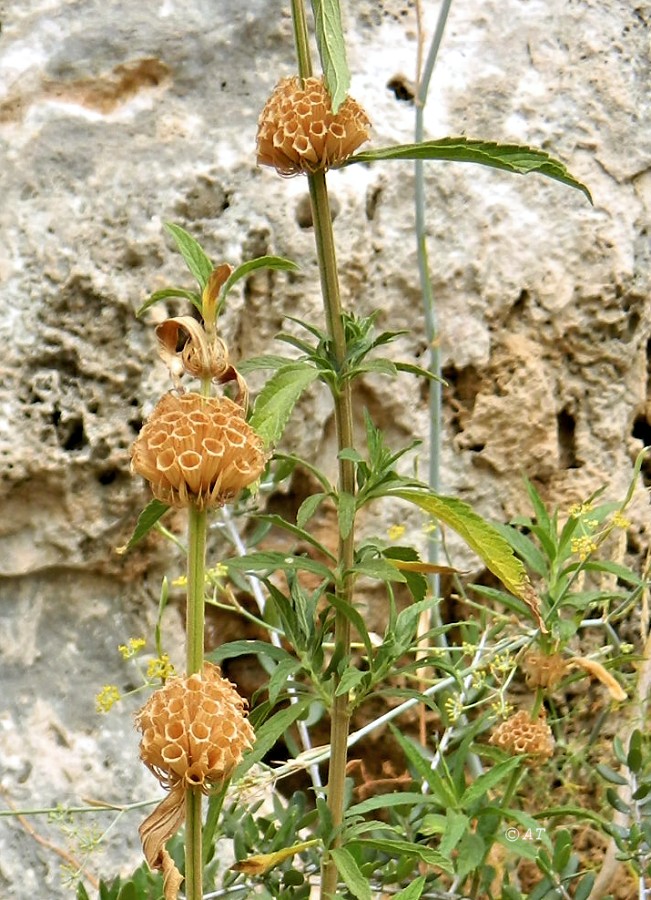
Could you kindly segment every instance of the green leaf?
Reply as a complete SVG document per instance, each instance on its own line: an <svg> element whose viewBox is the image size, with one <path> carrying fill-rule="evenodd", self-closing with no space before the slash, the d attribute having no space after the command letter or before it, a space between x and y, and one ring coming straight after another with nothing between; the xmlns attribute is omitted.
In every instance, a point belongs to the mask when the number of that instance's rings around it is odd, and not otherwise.
<svg viewBox="0 0 651 900"><path fill-rule="evenodd" d="M592 872L587 872L581 879L576 886L573 896L575 900L588 900L596 879L596 873Z"/></svg>
<svg viewBox="0 0 651 900"><path fill-rule="evenodd" d="M350 493L343 491L339 491L337 495L337 500L339 527L340 536L342 540L346 540L350 533L354 523L356 507L355 497Z"/></svg>
<svg viewBox="0 0 651 900"><path fill-rule="evenodd" d="M165 223L165 228L173 237L190 271L197 280L203 291L214 268L212 263L199 244L189 233L179 226L173 223Z"/></svg>
<svg viewBox="0 0 651 900"><path fill-rule="evenodd" d="M201 314L202 308L201 297L195 292L180 288L173 287L155 292L142 304L136 312L136 318L140 317L147 310L156 303L169 298L184 298L190 301L197 309Z"/></svg>
<svg viewBox="0 0 651 900"><path fill-rule="evenodd" d="M351 806L347 811L347 816L364 815L377 809L383 809L403 806L404 805L411 807L423 804L427 805L432 803L432 799L426 794L411 792L399 792L397 793L380 795L372 797Z"/></svg>
<svg viewBox="0 0 651 900"><path fill-rule="evenodd" d="M628 779L604 764L598 763L595 768L602 778L612 784L619 785L625 785L629 783Z"/></svg>
<svg viewBox="0 0 651 900"><path fill-rule="evenodd" d="M468 504L455 498L445 497L429 491L410 489L389 490L389 495L399 497L421 508L456 531L466 542L471 549L483 560L489 570L500 579L507 589L526 602L526 588L528 580L523 564L515 556L512 548L503 536L490 524L481 518Z"/></svg>
<svg viewBox="0 0 651 900"><path fill-rule="evenodd" d="M131 550L151 529L165 513L171 507L154 498L139 515L136 526L127 544L116 549L119 554L123 554Z"/></svg>
<svg viewBox="0 0 651 900"><path fill-rule="evenodd" d="M572 840L569 832L565 829L561 829L555 838L555 842L552 860L552 867L557 874L562 874L569 861L572 850Z"/></svg>
<svg viewBox="0 0 651 900"><path fill-rule="evenodd" d="M363 847L380 851L393 856L404 856L416 858L429 865L433 865L448 873L452 874L452 865L449 859L439 852L423 845L408 841L387 839L363 838L356 838L351 844L358 844Z"/></svg>
<svg viewBox="0 0 651 900"><path fill-rule="evenodd" d="M210 653L206 654L206 658L219 665L223 660L234 658L245 655L260 655L267 656L274 661L279 662L288 659L294 659L285 650L265 641L257 640L239 640L223 644Z"/></svg>
<svg viewBox="0 0 651 900"><path fill-rule="evenodd" d="M220 564L230 569L245 573L272 573L278 571L290 572L307 571L329 581L332 580L332 573L325 565L306 556L294 555L290 553L285 554L273 551L253 552L245 555L223 560Z"/></svg>
<svg viewBox="0 0 651 900"><path fill-rule="evenodd" d="M344 166L359 162L365 163L388 160L440 160L460 162L471 162L519 174L538 173L578 189L592 202L592 198L587 187L570 174L564 165L550 156L545 151L525 146L470 139L462 137L449 137L434 141L369 150L358 153L343 163Z"/></svg>
<svg viewBox="0 0 651 900"><path fill-rule="evenodd" d="M332 112L336 113L345 99L350 83L350 74L347 63L339 0L312 0L312 6L314 15L317 44L326 86L331 98Z"/></svg>
<svg viewBox="0 0 651 900"><path fill-rule="evenodd" d="M224 284L220 293L224 299L236 283L247 276L252 272L263 268L277 270L298 270L299 266L294 262L286 258L275 256L263 256L248 261L235 268Z"/></svg>
<svg viewBox="0 0 651 900"><path fill-rule="evenodd" d="M422 894L426 880L424 876L420 876L407 887L394 896L394 900L419 900Z"/></svg>
<svg viewBox="0 0 651 900"><path fill-rule="evenodd" d="M639 774L642 766L642 735L639 729L636 728L631 735L627 757L628 768L635 774Z"/></svg>
<svg viewBox="0 0 651 900"><path fill-rule="evenodd" d="M523 762L518 756L514 756L492 767L491 769L477 777L468 787L465 791L460 802L464 807L473 803L478 800L502 781L516 768Z"/></svg>
<svg viewBox="0 0 651 900"><path fill-rule="evenodd" d="M318 492L307 497L302 503L296 515L296 526L302 530L315 513L318 508L328 495L323 492Z"/></svg>
<svg viewBox="0 0 651 900"><path fill-rule="evenodd" d="M458 879L463 880L471 872L476 870L485 853L485 844L483 839L479 834L471 832L466 832L457 849L457 853L455 869L455 873Z"/></svg>
<svg viewBox="0 0 651 900"><path fill-rule="evenodd" d="M299 697L286 708L282 709L262 724L257 730L255 743L251 751L247 753L236 769L233 778L237 782L250 768L261 760L273 747L280 738L309 707L312 701L312 697Z"/></svg>
<svg viewBox="0 0 651 900"><path fill-rule="evenodd" d="M312 545L321 553L333 561L336 561L334 554L312 535L297 525L293 525L285 520L282 516L271 514L262 514L254 516L256 520L273 526L281 529L294 536L300 541L304 541Z"/></svg>
<svg viewBox="0 0 651 900"><path fill-rule="evenodd" d="M454 849L465 834L469 833L470 829L470 819L465 814L449 808L446 812L446 823L443 837L440 843L439 848L440 852L449 857Z"/></svg>
<svg viewBox="0 0 651 900"><path fill-rule="evenodd" d="M330 851L337 867L338 872L350 891L357 900L372 900L372 896L370 886L367 878L363 875L351 853L344 848L337 848Z"/></svg>
<svg viewBox="0 0 651 900"><path fill-rule="evenodd" d="M274 705L276 702L281 690L286 686L287 680L301 668L301 663L297 660L289 657L278 663L268 682L267 688L268 690L269 702Z"/></svg>
<svg viewBox="0 0 651 900"><path fill-rule="evenodd" d="M266 446L274 445L281 437L290 415L301 394L318 376L318 371L312 366L305 363L294 363L283 367L274 374L257 397L249 422L250 426L259 434Z"/></svg>

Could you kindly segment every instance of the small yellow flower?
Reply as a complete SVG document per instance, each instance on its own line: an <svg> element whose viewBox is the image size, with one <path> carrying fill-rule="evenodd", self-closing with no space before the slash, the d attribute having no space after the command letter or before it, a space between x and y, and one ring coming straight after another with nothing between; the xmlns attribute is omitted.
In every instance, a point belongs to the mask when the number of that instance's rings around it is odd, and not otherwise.
<svg viewBox="0 0 651 900"><path fill-rule="evenodd" d="M171 662L167 653L163 653L161 656L150 660L147 667L146 678L151 681L158 680L164 681L175 674L175 670L174 666Z"/></svg>
<svg viewBox="0 0 651 900"><path fill-rule="evenodd" d="M126 645L119 645L118 650L121 654L122 658L126 660L136 655L140 649L144 647L146 643L145 639L141 638L130 638Z"/></svg>
<svg viewBox="0 0 651 900"><path fill-rule="evenodd" d="M397 540L402 537L406 530L405 525L395 524L389 527L388 532L388 536L391 541Z"/></svg>
<svg viewBox="0 0 651 900"><path fill-rule="evenodd" d="M172 584L174 587L185 588L187 585L187 575L182 575L173 580Z"/></svg>
<svg viewBox="0 0 651 900"><path fill-rule="evenodd" d="M96 696L95 702L96 704L96 711L99 713L108 713L112 707L121 697L119 689L114 685L107 684L103 686L99 693Z"/></svg>
<svg viewBox="0 0 651 900"><path fill-rule="evenodd" d="M588 558L590 554L598 549L598 545L590 536L584 535L584 536L572 538L571 543L571 549L572 553L578 555L580 561L583 562Z"/></svg>
<svg viewBox="0 0 651 900"><path fill-rule="evenodd" d="M630 520L625 517L621 511L614 512L612 519L612 523L614 527L619 528L625 530L629 528L631 524Z"/></svg>
<svg viewBox="0 0 651 900"><path fill-rule="evenodd" d="M463 703L459 697L448 697L444 703L445 710L451 724L454 724L459 719L463 712Z"/></svg>
<svg viewBox="0 0 651 900"><path fill-rule="evenodd" d="M578 504L573 504L569 509L568 513L570 518L576 519L580 518L589 512L593 510L593 504L589 502Z"/></svg>

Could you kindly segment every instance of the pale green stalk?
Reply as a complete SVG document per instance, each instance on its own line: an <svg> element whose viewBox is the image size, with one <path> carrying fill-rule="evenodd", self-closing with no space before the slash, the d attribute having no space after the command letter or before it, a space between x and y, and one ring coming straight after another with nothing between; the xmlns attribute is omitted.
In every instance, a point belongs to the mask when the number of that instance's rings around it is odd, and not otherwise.
<svg viewBox="0 0 651 900"><path fill-rule="evenodd" d="M204 604L207 513L191 505L188 510L187 596L186 617L186 669L188 675L202 672L204 659L204 633L205 611ZM203 892L202 829L202 796L200 790L188 789L186 793L185 860L185 893L187 900L202 900Z"/></svg>
<svg viewBox="0 0 651 900"><path fill-rule="evenodd" d="M317 254L327 329L337 363L343 363L346 351L332 221L325 176L322 171L308 176ZM327 793L328 805L335 831L343 824L348 739L350 720L349 695L345 693L335 697L331 711L330 756ZM339 458L338 491L353 495L355 491L355 475L352 461L340 458L341 451L353 447L353 419L350 381L346 382L333 396ZM312 71L303 0L293 0L292 7L299 73L302 78L309 77ZM350 623L346 616L338 611L335 617L335 656L346 661L350 653ZM345 538L339 538L337 571L341 574L351 570L354 560L354 526ZM321 898L332 898L336 893L338 874L333 858L326 854L321 877ZM353 584L351 575L344 575L337 589L338 596L347 603L352 603ZM341 841L338 836L334 842L335 846Z"/></svg>

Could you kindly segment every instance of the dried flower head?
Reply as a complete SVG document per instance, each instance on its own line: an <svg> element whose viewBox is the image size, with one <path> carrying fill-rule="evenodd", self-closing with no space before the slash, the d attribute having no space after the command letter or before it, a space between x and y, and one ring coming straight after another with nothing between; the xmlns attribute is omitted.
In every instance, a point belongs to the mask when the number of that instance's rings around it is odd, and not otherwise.
<svg viewBox="0 0 651 900"><path fill-rule="evenodd" d="M219 667L206 663L202 674L170 678L165 685L154 693L136 716L136 725L142 733L140 748L141 759L165 787L171 790L181 784L186 788L197 788L206 793L228 778L254 740L254 733L245 715L246 702L237 692L232 683L222 677Z"/></svg>
<svg viewBox="0 0 651 900"><path fill-rule="evenodd" d="M556 653L548 655L535 650L528 653L524 659L523 666L527 686L532 690L540 687L552 691L556 688L569 669L561 654Z"/></svg>
<svg viewBox="0 0 651 900"><path fill-rule="evenodd" d="M257 137L258 163L274 167L282 175L287 176L324 170L342 163L369 137L368 131L370 122L362 107L348 96L335 114L332 110L330 97L322 79L313 77L301 81L298 76L281 79L260 114Z"/></svg>
<svg viewBox="0 0 651 900"><path fill-rule="evenodd" d="M177 394L169 393L162 397L132 447L132 470L149 480L154 496L160 501L175 507L185 507L193 504L200 508L219 506L232 501L242 489L255 481L262 473L266 460L262 440L245 421L242 408L228 398L206 397L196 393Z"/></svg>
<svg viewBox="0 0 651 900"><path fill-rule="evenodd" d="M553 755L554 744L551 730L547 724L544 709L536 720L532 720L528 712L524 710L520 710L494 729L490 739L490 743L513 755L528 754L527 763L532 766L539 765Z"/></svg>

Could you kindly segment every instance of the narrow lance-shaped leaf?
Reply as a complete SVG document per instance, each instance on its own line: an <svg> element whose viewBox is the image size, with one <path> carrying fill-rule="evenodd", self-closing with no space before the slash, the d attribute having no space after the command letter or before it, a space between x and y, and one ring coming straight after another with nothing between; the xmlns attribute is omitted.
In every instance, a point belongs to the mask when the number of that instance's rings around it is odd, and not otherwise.
<svg viewBox="0 0 651 900"><path fill-rule="evenodd" d="M530 583L525 569L522 563L514 554L513 549L497 529L483 519L467 504L455 498L442 496L428 490L414 489L391 490L390 495L399 497L419 507L457 532L474 552L483 560L489 570L498 577L507 589L526 603L534 616L541 631L547 631L540 615L539 601Z"/></svg>
<svg viewBox="0 0 651 900"><path fill-rule="evenodd" d="M170 507L166 504L154 498L144 509L138 518L136 526L131 537L126 545L117 548L118 554L124 554L133 548L151 529L165 513Z"/></svg>
<svg viewBox="0 0 651 900"><path fill-rule="evenodd" d="M295 404L305 388L317 378L319 372L313 367L304 363L295 363L279 369L267 383L258 396L249 423L262 439L266 446L272 446L279 440Z"/></svg>
<svg viewBox="0 0 651 900"><path fill-rule="evenodd" d="M189 269L199 283L202 290L204 289L214 268L212 263L199 244L190 234L181 227L173 223L165 223L165 227L173 237Z"/></svg>
<svg viewBox="0 0 651 900"><path fill-rule="evenodd" d="M234 285L239 281L247 276L252 272L263 268L277 270L298 270L299 266L294 262L286 258L275 256L263 256L243 263L234 269L226 281L221 291L222 298L225 298Z"/></svg>
<svg viewBox="0 0 651 900"><path fill-rule="evenodd" d="M201 314L202 308L201 297L195 292L180 288L173 287L154 292L136 311L136 317L141 317L143 313L156 303L169 298L183 298L189 300L197 309Z"/></svg>
<svg viewBox="0 0 651 900"><path fill-rule="evenodd" d="M347 63L343 33L339 0L311 0L315 22L316 36L321 64L324 73L326 86L331 97L332 110L335 114L345 99L350 83L350 75Z"/></svg>
<svg viewBox="0 0 651 900"><path fill-rule="evenodd" d="M359 162L364 163L389 160L432 160L462 162L470 162L519 174L538 173L578 189L584 193L588 200L592 203L592 198L587 187L572 175L563 164L542 150L525 146L468 139L464 137L449 137L439 140L363 151L351 157L341 165L344 166Z"/></svg>

